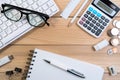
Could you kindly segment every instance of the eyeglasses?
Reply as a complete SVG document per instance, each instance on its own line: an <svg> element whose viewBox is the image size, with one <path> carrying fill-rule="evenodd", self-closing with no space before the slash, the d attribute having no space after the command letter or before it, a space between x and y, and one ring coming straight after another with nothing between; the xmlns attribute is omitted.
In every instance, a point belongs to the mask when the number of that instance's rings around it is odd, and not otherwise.
<svg viewBox="0 0 120 80"><path fill-rule="evenodd" d="M31 10L23 8L8 4L2 4L3 11L2 9L1 13L5 13L3 14L5 15L7 19L17 22L18 21L22 18L23 14L26 15L27 20L31 26L36 26L34 27L40 26L44 26L46 23L49 27L49 23L47 21L49 18L50 17L46 14Z"/></svg>

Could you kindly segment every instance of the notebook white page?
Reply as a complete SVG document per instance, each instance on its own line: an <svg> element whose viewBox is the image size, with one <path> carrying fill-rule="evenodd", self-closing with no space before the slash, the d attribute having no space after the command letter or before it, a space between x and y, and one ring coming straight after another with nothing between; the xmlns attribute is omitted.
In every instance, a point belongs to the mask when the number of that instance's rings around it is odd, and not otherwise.
<svg viewBox="0 0 120 80"><path fill-rule="evenodd" d="M30 63L34 64L33 65L29 67L33 69L29 69L29 72L32 72L26 76L30 76L31 77L25 79L28 80L102 80L104 72L104 69L96 65L91 64L78 60L77 60L63 56L50 52L38 49L33 50L38 53L33 55L35 57L36 55L36 58L33 58L31 59L36 61ZM71 68L76 70L84 74L86 78L84 79L81 78L67 72L55 67L56 66L53 66L45 62L43 59L52 60L56 60L66 65Z"/></svg>

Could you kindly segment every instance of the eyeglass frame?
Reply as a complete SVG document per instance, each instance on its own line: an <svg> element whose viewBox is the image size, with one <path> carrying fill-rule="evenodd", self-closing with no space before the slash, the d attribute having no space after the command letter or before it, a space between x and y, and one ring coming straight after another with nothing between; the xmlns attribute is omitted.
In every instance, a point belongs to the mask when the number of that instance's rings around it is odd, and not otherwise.
<svg viewBox="0 0 120 80"><path fill-rule="evenodd" d="M40 12L34 11L29 9L23 8L9 4L5 4L7 3L3 4L2 5L2 9L4 9L0 12L3 13L5 15L7 19L17 22L18 21L22 18L23 14L25 14L28 22L29 22L30 25L35 26L31 24L28 17L29 14L37 14L38 15L44 20L45 24L43 26L46 24L49 26L50 25L47 21L49 18L50 17L46 14ZM7 11L11 9L15 9L19 11L20 11L21 15L20 19L15 21L16 20L13 20L7 17L5 13ZM11 7L10 8L5 10L6 5L7 7ZM27 11L29 12L27 13L22 11L22 10ZM37 27L36 25L35 27ZM39 25L38 24L38 26L39 26Z"/></svg>

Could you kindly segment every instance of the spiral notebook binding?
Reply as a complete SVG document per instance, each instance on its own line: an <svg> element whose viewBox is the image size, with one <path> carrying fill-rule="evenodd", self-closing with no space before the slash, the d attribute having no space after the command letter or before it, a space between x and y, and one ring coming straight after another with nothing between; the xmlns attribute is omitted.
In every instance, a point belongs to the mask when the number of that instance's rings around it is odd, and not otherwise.
<svg viewBox="0 0 120 80"><path fill-rule="evenodd" d="M31 70L33 69L32 65L33 67L36 56L34 55L38 53L33 50L30 50L29 57L27 58L28 62L27 60L26 64L23 76L22 80L25 80L26 78L30 78Z"/></svg>

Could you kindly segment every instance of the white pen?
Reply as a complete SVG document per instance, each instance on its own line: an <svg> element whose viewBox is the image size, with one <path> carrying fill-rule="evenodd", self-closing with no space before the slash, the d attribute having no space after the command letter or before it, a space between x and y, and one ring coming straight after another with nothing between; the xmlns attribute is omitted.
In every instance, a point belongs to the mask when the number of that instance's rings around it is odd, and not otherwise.
<svg viewBox="0 0 120 80"><path fill-rule="evenodd" d="M78 11L72 19L69 24L69 25L73 23L80 12L86 4L87 4L88 0L85 0L85 1L82 5Z"/></svg>
<svg viewBox="0 0 120 80"><path fill-rule="evenodd" d="M81 73L73 69L70 69L64 65L59 63L60 62L45 60L47 59L42 59L49 64L61 69L68 72L69 73L70 73L81 78L85 78L84 74Z"/></svg>

